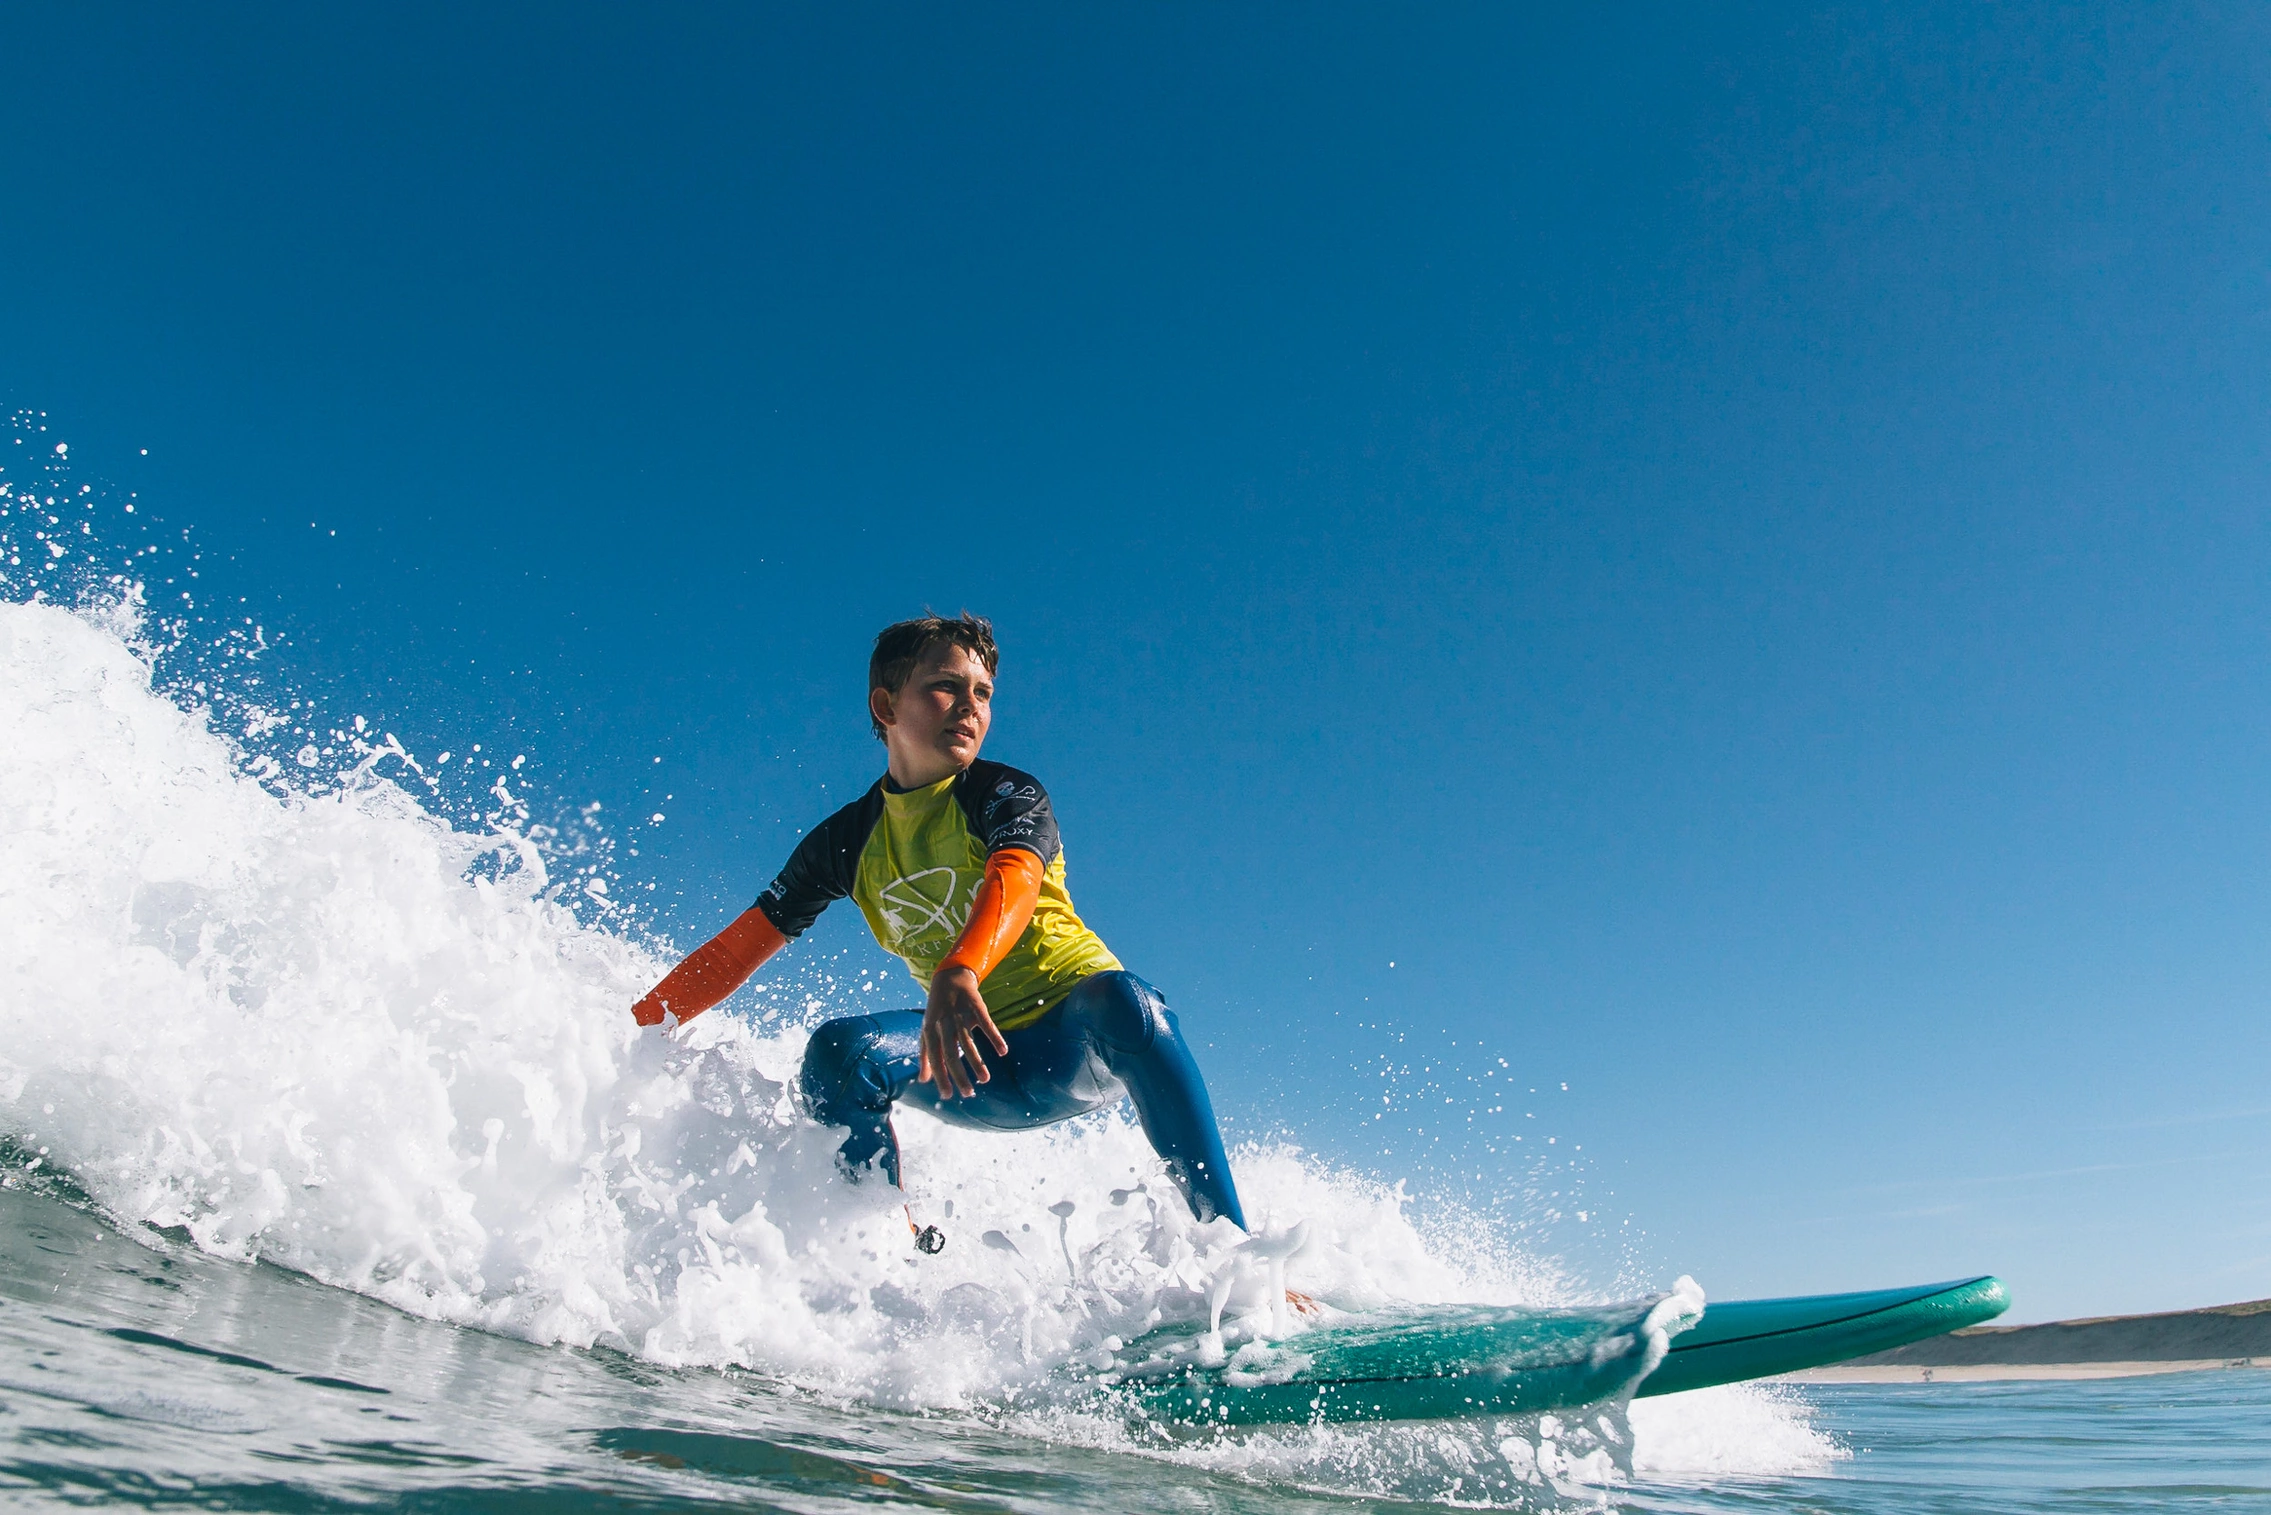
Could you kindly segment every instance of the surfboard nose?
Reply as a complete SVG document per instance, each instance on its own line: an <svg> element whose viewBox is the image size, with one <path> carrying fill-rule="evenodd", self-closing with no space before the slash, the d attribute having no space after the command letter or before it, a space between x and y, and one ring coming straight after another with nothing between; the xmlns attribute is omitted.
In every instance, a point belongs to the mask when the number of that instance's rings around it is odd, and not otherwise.
<svg viewBox="0 0 2271 1515"><path fill-rule="evenodd" d="M1698 1324L1672 1339L1665 1361L1640 1385L1636 1396L1651 1396L1798 1371L1905 1345L1992 1319L2009 1307L2008 1291L1997 1277L1985 1275L1903 1289L1708 1304Z"/></svg>

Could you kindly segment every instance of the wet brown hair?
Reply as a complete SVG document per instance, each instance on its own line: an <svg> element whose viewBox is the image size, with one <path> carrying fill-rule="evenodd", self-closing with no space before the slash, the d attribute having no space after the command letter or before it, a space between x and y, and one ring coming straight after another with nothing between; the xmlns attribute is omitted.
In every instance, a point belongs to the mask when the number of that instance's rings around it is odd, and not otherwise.
<svg viewBox="0 0 2271 1515"><path fill-rule="evenodd" d="M982 665L990 676L998 673L998 653L990 620L964 612L952 618L930 614L894 623L878 633L869 663L869 693L880 687L896 695L928 653L943 645L960 646ZM884 739L884 728L871 714L871 725L878 740Z"/></svg>

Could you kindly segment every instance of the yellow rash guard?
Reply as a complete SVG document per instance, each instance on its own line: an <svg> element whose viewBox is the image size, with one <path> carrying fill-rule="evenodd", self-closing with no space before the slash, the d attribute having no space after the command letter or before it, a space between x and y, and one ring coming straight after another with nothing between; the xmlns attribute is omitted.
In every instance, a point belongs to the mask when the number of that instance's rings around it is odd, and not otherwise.
<svg viewBox="0 0 2271 1515"><path fill-rule="evenodd" d="M980 761L958 774L923 788L896 792L884 778L808 834L755 905L786 939L802 934L832 900L853 897L881 945L904 960L924 990L962 933L991 853L1014 848L1035 854L1044 864L1038 902L1021 936L979 986L997 1026L1005 1031L1032 1023L1089 975L1122 967L1098 936L1079 919L1069 896L1057 825L1046 793L1033 776L999 763Z"/></svg>

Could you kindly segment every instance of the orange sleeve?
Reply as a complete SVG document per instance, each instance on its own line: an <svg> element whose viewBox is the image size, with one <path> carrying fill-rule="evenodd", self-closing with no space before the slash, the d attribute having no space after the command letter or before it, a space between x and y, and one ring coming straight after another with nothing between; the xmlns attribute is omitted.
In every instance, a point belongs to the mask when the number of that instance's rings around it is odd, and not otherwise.
<svg viewBox="0 0 2271 1515"><path fill-rule="evenodd" d="M707 943L690 954L632 1008L635 1019L642 1025L658 1025L669 1010L682 1024L722 1001L743 983L765 961L786 944L786 938L758 908L753 906Z"/></svg>
<svg viewBox="0 0 2271 1515"><path fill-rule="evenodd" d="M985 874L973 899L969 919L955 946L940 963L940 971L950 967L967 967L982 981L1008 954L1028 925L1038 900L1045 865L1037 854L1021 848L1006 848L989 856Z"/></svg>

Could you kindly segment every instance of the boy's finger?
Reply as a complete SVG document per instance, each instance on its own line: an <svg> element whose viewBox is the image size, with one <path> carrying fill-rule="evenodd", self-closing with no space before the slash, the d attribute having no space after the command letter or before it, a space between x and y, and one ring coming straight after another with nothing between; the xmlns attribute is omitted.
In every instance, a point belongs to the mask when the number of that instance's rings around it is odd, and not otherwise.
<svg viewBox="0 0 2271 1515"><path fill-rule="evenodd" d="M969 1031L965 1030L962 1039L966 1050L964 1054L967 1065L973 1072L979 1083L990 1082L990 1072L974 1037Z"/></svg>

